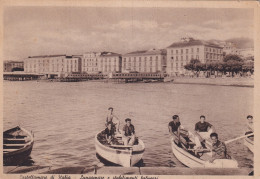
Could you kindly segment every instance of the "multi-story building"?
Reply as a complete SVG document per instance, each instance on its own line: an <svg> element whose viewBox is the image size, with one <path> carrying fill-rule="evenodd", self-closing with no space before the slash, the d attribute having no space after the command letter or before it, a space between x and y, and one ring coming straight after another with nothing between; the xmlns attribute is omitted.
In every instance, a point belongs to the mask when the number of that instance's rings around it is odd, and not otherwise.
<svg viewBox="0 0 260 179"><path fill-rule="evenodd" d="M122 72L165 72L166 66L166 50L164 49L150 49L152 50L139 51L131 52L124 55L123 54L122 61Z"/></svg>
<svg viewBox="0 0 260 179"><path fill-rule="evenodd" d="M254 55L254 48L247 48L243 49L238 49L239 53L240 56L244 58L253 57Z"/></svg>
<svg viewBox="0 0 260 179"><path fill-rule="evenodd" d="M193 38L182 38L182 41L174 43L168 47L167 48L167 73L171 76L173 76L186 73L184 66L189 63L191 59L196 59L200 61L202 63L218 61L222 61L223 59L223 48L215 44L206 41L191 39Z"/></svg>
<svg viewBox="0 0 260 179"><path fill-rule="evenodd" d="M24 69L24 62L22 61L4 61L4 72L20 71L23 71Z"/></svg>
<svg viewBox="0 0 260 179"><path fill-rule="evenodd" d="M54 74L72 72L80 72L81 70L81 58L77 56L56 55L55 55L50 55L46 56L31 56L24 60L24 71L27 72L35 73L48 74Z"/></svg>
<svg viewBox="0 0 260 179"><path fill-rule="evenodd" d="M107 74L113 72L121 72L122 62L122 58L121 54L110 52L102 52L100 56L98 58L98 62L97 60L98 66L98 72L100 72L104 74Z"/></svg>
<svg viewBox="0 0 260 179"><path fill-rule="evenodd" d="M230 42L224 42L223 47L223 54L226 55L231 55L229 54L235 55L239 55L239 49L237 49L234 43Z"/></svg>
<svg viewBox="0 0 260 179"><path fill-rule="evenodd" d="M88 52L83 54L82 63L82 72L91 73L98 73L98 57L103 53L101 52Z"/></svg>

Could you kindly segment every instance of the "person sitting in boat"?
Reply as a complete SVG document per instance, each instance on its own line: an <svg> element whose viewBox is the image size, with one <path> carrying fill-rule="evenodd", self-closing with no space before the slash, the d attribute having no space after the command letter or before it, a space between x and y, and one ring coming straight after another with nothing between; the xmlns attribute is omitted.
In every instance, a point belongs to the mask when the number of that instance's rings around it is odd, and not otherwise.
<svg viewBox="0 0 260 179"><path fill-rule="evenodd" d="M174 140L176 140L178 144L182 143L187 146L187 141L190 139L188 138L189 134L188 131L184 129L181 125L180 120L178 115L173 115L172 117L173 121L169 122L168 127L170 133L174 138Z"/></svg>
<svg viewBox="0 0 260 179"><path fill-rule="evenodd" d="M106 139L106 140L108 143L109 144L113 141L115 133L114 134L114 130L112 126L113 126L113 124L111 121L107 123L107 127L104 132Z"/></svg>
<svg viewBox="0 0 260 179"><path fill-rule="evenodd" d="M122 140L123 140L125 146L129 146L128 145L132 146L135 142L136 138L135 136L135 132L134 125L131 124L131 120L132 119L128 118L126 119L125 120L126 124L125 125L123 128L123 132L124 131Z"/></svg>
<svg viewBox="0 0 260 179"><path fill-rule="evenodd" d="M226 145L222 142L218 140L218 134L214 132L210 134L210 137L212 141L212 153L213 151L212 159L210 159L210 162L212 162L216 159L226 159L227 157L227 152Z"/></svg>
<svg viewBox="0 0 260 179"><path fill-rule="evenodd" d="M215 129L213 125L205 121L206 119L207 118L203 115L200 116L200 121L195 124L195 134L197 134L198 139L199 137L200 142L202 142L202 146L204 146L205 139L209 139L210 138L210 134L216 131L215 130Z"/></svg>
<svg viewBox="0 0 260 179"><path fill-rule="evenodd" d="M253 116L249 115L247 117L247 125L245 135L249 134L254 132L253 121ZM254 136L249 136L251 137L247 137L253 140Z"/></svg>
<svg viewBox="0 0 260 179"><path fill-rule="evenodd" d="M112 128L115 128L115 131L119 133L120 133L119 131L119 127L120 123L119 119L114 113L114 111L112 107L109 107L108 110L108 112L106 120L106 126L108 122L112 122Z"/></svg>

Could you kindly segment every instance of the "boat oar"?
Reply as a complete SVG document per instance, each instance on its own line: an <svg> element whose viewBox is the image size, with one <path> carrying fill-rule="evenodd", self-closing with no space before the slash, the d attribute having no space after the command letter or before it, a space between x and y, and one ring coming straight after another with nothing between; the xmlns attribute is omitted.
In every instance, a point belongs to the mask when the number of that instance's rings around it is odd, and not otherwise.
<svg viewBox="0 0 260 179"><path fill-rule="evenodd" d="M254 133L250 133L250 134L245 135L232 139L226 141L223 143L227 144L234 141L244 138L254 135Z"/></svg>

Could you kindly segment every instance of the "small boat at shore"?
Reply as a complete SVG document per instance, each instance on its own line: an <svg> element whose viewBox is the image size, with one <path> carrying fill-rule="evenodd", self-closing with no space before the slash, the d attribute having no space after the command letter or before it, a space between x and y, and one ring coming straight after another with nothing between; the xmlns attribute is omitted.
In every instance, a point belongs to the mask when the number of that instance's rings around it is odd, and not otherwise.
<svg viewBox="0 0 260 179"><path fill-rule="evenodd" d="M250 137L246 137L244 140L244 145L248 147L249 150L253 153L254 153L254 136L248 136Z"/></svg>
<svg viewBox="0 0 260 179"><path fill-rule="evenodd" d="M12 128L3 132L3 157L4 165L10 165L21 162L29 157L33 148L34 140L33 134L25 129L19 126Z"/></svg>
<svg viewBox="0 0 260 179"><path fill-rule="evenodd" d="M210 144L206 139L206 148L200 149L186 148L182 143L181 145L177 144L176 139L175 141L173 136L170 141L171 143L172 151L176 158L182 163L186 166L190 168L238 168L238 164L236 160L232 159L229 155L229 159L217 159L212 162L213 163L209 162L212 157L212 152L209 146ZM192 139L191 138L189 144L191 145L195 145L194 140Z"/></svg>
<svg viewBox="0 0 260 179"><path fill-rule="evenodd" d="M125 167L129 167L133 166L139 162L142 158L145 148L143 141L139 139L137 139L133 146L124 146L122 142L122 136L123 135L119 134L115 137L119 144L117 145L112 145L107 143L105 137L104 131L100 131L95 137L95 145L97 154L104 159L112 163L120 165Z"/></svg>

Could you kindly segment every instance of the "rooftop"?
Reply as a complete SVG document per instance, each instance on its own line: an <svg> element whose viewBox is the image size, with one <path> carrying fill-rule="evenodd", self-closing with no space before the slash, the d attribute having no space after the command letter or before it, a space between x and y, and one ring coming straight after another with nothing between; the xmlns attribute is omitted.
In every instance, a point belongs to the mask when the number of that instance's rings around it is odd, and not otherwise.
<svg viewBox="0 0 260 179"><path fill-rule="evenodd" d="M166 54L166 49L148 49L150 50L137 51L131 52L124 55L125 56L140 55L161 55Z"/></svg>
<svg viewBox="0 0 260 179"><path fill-rule="evenodd" d="M192 38L182 38L182 41L178 42L176 42L167 47L168 48L182 47L191 46L199 45L203 45L219 48L223 48L218 45L214 43L207 41L194 39Z"/></svg>
<svg viewBox="0 0 260 179"><path fill-rule="evenodd" d="M116 56L120 56L122 55L117 53L111 52L102 52L101 55L101 57L107 57Z"/></svg>

